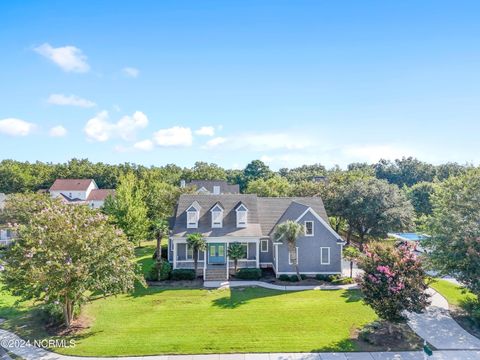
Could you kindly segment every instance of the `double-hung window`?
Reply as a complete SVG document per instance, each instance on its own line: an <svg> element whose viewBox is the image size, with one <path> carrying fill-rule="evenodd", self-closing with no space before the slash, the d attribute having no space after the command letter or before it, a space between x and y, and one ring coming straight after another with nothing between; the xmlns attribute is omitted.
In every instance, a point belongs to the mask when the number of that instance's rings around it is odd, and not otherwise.
<svg viewBox="0 0 480 360"><path fill-rule="evenodd" d="M320 261L321 265L329 265L330 263L330 248L328 247L321 247L320 250Z"/></svg>
<svg viewBox="0 0 480 360"><path fill-rule="evenodd" d="M314 236L314 222L312 221L305 221L304 230L305 228L305 236Z"/></svg>

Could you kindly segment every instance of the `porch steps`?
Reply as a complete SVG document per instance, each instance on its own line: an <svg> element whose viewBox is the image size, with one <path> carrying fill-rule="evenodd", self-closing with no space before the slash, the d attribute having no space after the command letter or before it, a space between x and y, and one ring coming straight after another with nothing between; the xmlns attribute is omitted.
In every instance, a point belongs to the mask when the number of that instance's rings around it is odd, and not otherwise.
<svg viewBox="0 0 480 360"><path fill-rule="evenodd" d="M227 268L212 269L208 269L207 267L205 274L205 281L222 281L227 280L226 269Z"/></svg>

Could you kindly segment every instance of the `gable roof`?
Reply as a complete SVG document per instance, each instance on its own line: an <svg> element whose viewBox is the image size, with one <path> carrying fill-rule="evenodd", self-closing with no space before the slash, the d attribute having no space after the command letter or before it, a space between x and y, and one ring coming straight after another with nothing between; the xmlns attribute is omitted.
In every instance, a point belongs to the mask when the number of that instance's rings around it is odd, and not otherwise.
<svg viewBox="0 0 480 360"><path fill-rule="evenodd" d="M201 233L205 236L238 236L265 237L270 235L276 225L288 219L294 221L310 208L324 221L329 224L328 218L321 197L298 197L278 198L258 197L254 194L226 194L220 195L184 194L180 196L172 226L172 236L183 237L190 233L197 232ZM196 201L201 207L198 228L187 229L186 211ZM219 202L224 209L223 228L212 228L210 211ZM238 228L236 224L236 210L242 203L248 210L248 217L247 228Z"/></svg>
<svg viewBox="0 0 480 360"><path fill-rule="evenodd" d="M220 186L220 194L240 194L239 184L229 184L223 180L193 180L186 184L188 186L194 186L198 191L203 188L212 194L213 194L213 190L214 186Z"/></svg>
<svg viewBox="0 0 480 360"><path fill-rule="evenodd" d="M93 189L89 194L87 200L88 201L103 201L110 195L114 196L115 192L113 189Z"/></svg>
<svg viewBox="0 0 480 360"><path fill-rule="evenodd" d="M49 191L86 191L93 181L96 189L98 187L93 179L56 179L52 186L50 187Z"/></svg>

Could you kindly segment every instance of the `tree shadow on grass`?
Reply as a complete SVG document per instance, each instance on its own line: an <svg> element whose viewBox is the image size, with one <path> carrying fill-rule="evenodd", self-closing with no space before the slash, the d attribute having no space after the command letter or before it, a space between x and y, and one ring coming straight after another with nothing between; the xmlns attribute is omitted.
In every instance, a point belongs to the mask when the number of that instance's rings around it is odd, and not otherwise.
<svg viewBox="0 0 480 360"><path fill-rule="evenodd" d="M212 301L213 305L220 308L225 309L234 309L251 301L262 298L275 296L287 294L285 291L273 290L255 287L247 287L245 288L232 288L230 291L230 296L221 297Z"/></svg>
<svg viewBox="0 0 480 360"><path fill-rule="evenodd" d="M357 347L355 346L355 342L350 339L346 338L348 339L343 339L338 341L332 342L332 343L321 348L309 350L313 353L326 352L349 352L356 351Z"/></svg>
<svg viewBox="0 0 480 360"><path fill-rule="evenodd" d="M362 300L364 298L363 297L360 290L356 289L347 289L349 290L345 290L341 296L346 299L346 301L347 303L352 302L357 302Z"/></svg>

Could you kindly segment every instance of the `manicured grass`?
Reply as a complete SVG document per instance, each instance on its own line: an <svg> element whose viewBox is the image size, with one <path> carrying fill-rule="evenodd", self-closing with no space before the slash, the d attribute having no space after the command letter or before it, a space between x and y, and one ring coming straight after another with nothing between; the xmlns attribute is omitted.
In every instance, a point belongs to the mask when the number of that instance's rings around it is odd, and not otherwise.
<svg viewBox="0 0 480 360"><path fill-rule="evenodd" d="M463 287L454 284L446 280L439 279L435 279L433 283L429 285L447 299L448 303L455 306L460 306L464 302L470 299L475 299L474 295L467 290L466 292Z"/></svg>
<svg viewBox="0 0 480 360"><path fill-rule="evenodd" d="M257 288L218 290L162 288L139 289L133 296L122 296L96 300L84 308L84 316L94 320L90 328L79 336L76 348L57 350L63 353L73 355L95 356L212 353L253 352L346 351L356 350L350 337L354 330L377 319L372 310L362 303L358 290L283 292Z"/></svg>
<svg viewBox="0 0 480 360"><path fill-rule="evenodd" d="M377 319L373 311L362 303L358 290L282 292L260 288L252 288L225 290L209 290L183 287L147 288L138 287L133 294L94 300L82 308L81 323L90 326L70 338L76 339L76 348L53 349L64 354L87 356L123 356L163 354L258 352L350 351L356 350L356 342L351 340L355 330ZM9 319L1 326L15 332L24 338L35 339L49 338L42 323L41 313L31 303L15 304L16 298L5 291L0 293L0 317ZM138 263L146 273L153 262L151 257L155 247L155 242L150 242L135 250Z"/></svg>
<svg viewBox="0 0 480 360"><path fill-rule="evenodd" d="M137 264L139 265L143 274L148 274L149 271L154 261L152 257L155 251L156 245L156 241L143 241L140 247L135 248L135 255Z"/></svg>

